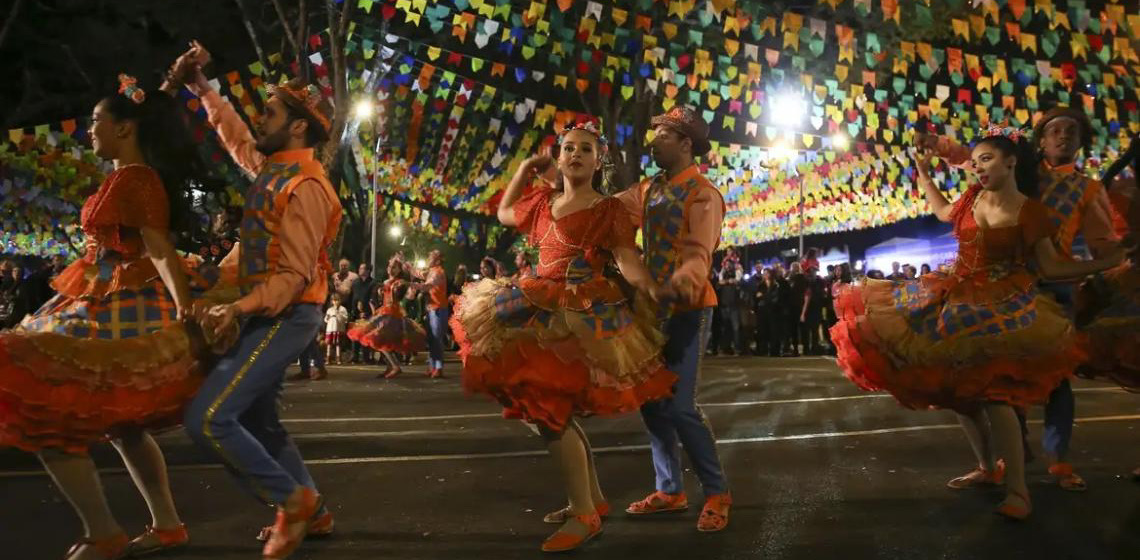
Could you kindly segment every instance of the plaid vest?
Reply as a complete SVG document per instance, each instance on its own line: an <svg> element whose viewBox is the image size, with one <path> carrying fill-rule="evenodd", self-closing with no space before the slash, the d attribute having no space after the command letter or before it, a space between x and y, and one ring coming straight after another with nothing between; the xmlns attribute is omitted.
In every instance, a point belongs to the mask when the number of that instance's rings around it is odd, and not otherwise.
<svg viewBox="0 0 1140 560"><path fill-rule="evenodd" d="M319 254L311 275L312 280L292 303L307 303L324 304L328 293L328 279L332 269L328 254L328 249L338 233L342 210L337 196L328 180L322 165L311 156L312 150L305 150L302 155L295 152L276 154L266 162L246 194L240 233L241 247L239 252L238 281L242 294L247 294L254 285L262 282L276 271L281 255L280 241L278 235L290 196L295 188L306 180L313 180L319 183L326 197L333 203L328 224L321 240Z"/></svg>
<svg viewBox="0 0 1140 560"><path fill-rule="evenodd" d="M666 282L682 264L681 241L689 235L690 211L697 194L704 188L712 189L719 197L720 193L709 181L698 172L689 172L678 175L683 179L671 181L662 173L649 180L643 188L642 241L644 261L653 279L660 283ZM718 303L712 286L706 278L698 303L677 303L676 310L688 310L714 306Z"/></svg>
<svg viewBox="0 0 1140 560"><path fill-rule="evenodd" d="M1043 164L1040 169L1041 177L1039 199L1049 211L1050 220L1056 229L1053 240L1058 252L1063 256L1071 258L1074 240L1080 229L1086 207L1091 200L1098 195L1102 187L1100 183L1074 170L1068 170L1064 167L1054 170Z"/></svg>

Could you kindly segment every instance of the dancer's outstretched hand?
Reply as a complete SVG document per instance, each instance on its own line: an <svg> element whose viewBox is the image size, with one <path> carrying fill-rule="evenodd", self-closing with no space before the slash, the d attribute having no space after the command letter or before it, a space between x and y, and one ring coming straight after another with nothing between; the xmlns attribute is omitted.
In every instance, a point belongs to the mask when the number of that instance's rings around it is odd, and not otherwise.
<svg viewBox="0 0 1140 560"><path fill-rule="evenodd" d="M925 132L917 132L914 141L914 146L921 150L932 150L936 149L939 139L938 135Z"/></svg>
<svg viewBox="0 0 1140 560"><path fill-rule="evenodd" d="M677 293L671 286L654 283L649 287L648 292L652 300L656 302L663 303L671 302L677 300Z"/></svg>
<svg viewBox="0 0 1140 560"><path fill-rule="evenodd" d="M933 155L933 151L929 149L920 148L914 153L914 157L917 171L922 175L929 176L930 166Z"/></svg>
<svg viewBox="0 0 1140 560"><path fill-rule="evenodd" d="M223 304L210 307L203 323L203 328L211 328L215 337L221 337L233 322L237 321L238 313L236 305L232 304Z"/></svg>
<svg viewBox="0 0 1140 560"><path fill-rule="evenodd" d="M545 176L554 166L554 160L548 147L543 147L539 153L532 156L523 161L522 165L527 169L536 173Z"/></svg>

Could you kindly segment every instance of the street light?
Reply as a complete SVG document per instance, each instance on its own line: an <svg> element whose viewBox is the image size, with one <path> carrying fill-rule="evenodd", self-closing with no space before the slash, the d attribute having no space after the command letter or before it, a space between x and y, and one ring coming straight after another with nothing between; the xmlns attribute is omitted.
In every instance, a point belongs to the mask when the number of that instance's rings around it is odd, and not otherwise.
<svg viewBox="0 0 1140 560"><path fill-rule="evenodd" d="M772 101L770 107L773 122L778 125L793 126L800 124L806 116L807 112L807 104L803 96L796 93L788 92L777 95Z"/></svg>
<svg viewBox="0 0 1140 560"><path fill-rule="evenodd" d="M374 132L377 138L373 156L371 189L372 193L371 224L370 232L371 246L371 263L373 270L376 270L377 250L378 202L378 169L380 154L380 149L384 136L382 131L374 127ZM358 122L372 119L376 112L374 104L370 98L366 97L359 100L354 104L353 113Z"/></svg>
<svg viewBox="0 0 1140 560"><path fill-rule="evenodd" d="M786 140L781 140L769 148L769 157L778 160L784 160L788 159L794 155L794 151Z"/></svg>
<svg viewBox="0 0 1140 560"><path fill-rule="evenodd" d="M848 149L850 145L849 138L845 134L841 133L835 133L831 138L833 147L838 150L844 151Z"/></svg>
<svg viewBox="0 0 1140 560"><path fill-rule="evenodd" d="M421 270L425 268L426 268L427 265L425 260L421 259L417 259L416 262L416 268Z"/></svg>
<svg viewBox="0 0 1140 560"><path fill-rule="evenodd" d="M402 229L397 225L393 225L389 230L389 235L393 238L399 238L402 234Z"/></svg>
<svg viewBox="0 0 1140 560"><path fill-rule="evenodd" d="M370 99L365 98L358 101L356 103L353 110L355 117L359 120L366 120L371 118L374 113L374 105Z"/></svg>

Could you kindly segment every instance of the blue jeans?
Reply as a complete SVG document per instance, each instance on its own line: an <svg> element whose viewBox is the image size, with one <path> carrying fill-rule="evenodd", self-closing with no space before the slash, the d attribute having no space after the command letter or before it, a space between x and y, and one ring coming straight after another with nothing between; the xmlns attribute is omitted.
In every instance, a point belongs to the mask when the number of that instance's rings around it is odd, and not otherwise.
<svg viewBox="0 0 1140 560"><path fill-rule="evenodd" d="M1066 379L1050 394L1044 410L1043 449L1051 460L1064 462L1069 450L1075 414L1075 398L1069 381ZM1053 296L1066 311L1071 320L1074 315L1074 294L1076 287L1073 283L1042 283L1040 287L1042 291Z"/></svg>
<svg viewBox="0 0 1140 560"><path fill-rule="evenodd" d="M712 308L673 313L666 323L667 344L663 350L665 366L679 376L671 398L646 403L640 409L645 424L649 432L657 489L673 495L683 491L683 472L680 454L680 444L684 448L701 483L705 497L728 492L727 484L715 445L715 438L706 417L696 403L696 394L704 348L711 322Z"/></svg>
<svg viewBox="0 0 1140 560"><path fill-rule="evenodd" d="M430 363L431 368L442 370L443 366L443 354L445 334L448 327L449 311L446 307L442 307L428 311L429 327L428 340Z"/></svg>
<svg viewBox="0 0 1140 560"><path fill-rule="evenodd" d="M291 438L280 423L277 406L285 370L314 339L321 324L321 312L315 304L297 304L286 310L277 318L253 317L242 328L238 342L217 363L207 377L200 391L187 408L184 419L187 432L199 447L215 455L248 491L267 504L282 504L299 485L315 489L315 484Z"/></svg>

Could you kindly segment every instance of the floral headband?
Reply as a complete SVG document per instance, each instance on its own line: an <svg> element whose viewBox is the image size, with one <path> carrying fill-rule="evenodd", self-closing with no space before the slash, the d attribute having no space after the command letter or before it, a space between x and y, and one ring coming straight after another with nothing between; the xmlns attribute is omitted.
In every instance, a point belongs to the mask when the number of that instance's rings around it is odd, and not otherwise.
<svg viewBox="0 0 1140 560"><path fill-rule="evenodd" d="M559 136L559 143L561 143L564 137L570 132L577 130L584 131L594 135L597 139L603 152L608 149L608 140L598 126L597 122L593 120L585 120L587 121L577 122L572 124L568 124L563 130Z"/></svg>
<svg viewBox="0 0 1140 560"><path fill-rule="evenodd" d="M982 131L981 138L988 138L1000 136L1008 139L1016 143L1026 138L1026 132L1018 128L1008 126L1003 123L1003 125L997 125L991 124Z"/></svg>
<svg viewBox="0 0 1140 560"><path fill-rule="evenodd" d="M124 73L119 73L118 78L120 84L118 92L139 105L145 101L145 91L137 85L137 78Z"/></svg>
<svg viewBox="0 0 1140 560"><path fill-rule="evenodd" d="M291 88L287 84L275 85L271 84L266 86L267 93L271 96L286 96L299 105L313 118L317 120L327 131L331 130L331 123L328 117L320 110L319 105L323 98L319 88L312 84L299 88Z"/></svg>

